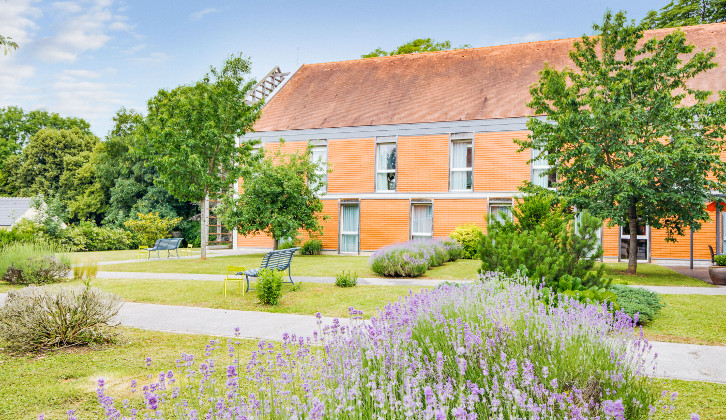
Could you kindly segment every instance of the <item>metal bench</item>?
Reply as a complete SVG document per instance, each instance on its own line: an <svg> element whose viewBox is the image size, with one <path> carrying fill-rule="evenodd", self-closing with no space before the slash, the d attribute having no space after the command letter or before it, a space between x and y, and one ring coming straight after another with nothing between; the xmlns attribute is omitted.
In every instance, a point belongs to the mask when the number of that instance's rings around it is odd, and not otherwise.
<svg viewBox="0 0 726 420"><path fill-rule="evenodd" d="M294 285L294 283L291 277L291 262L294 254L300 247L295 247L282 250L271 251L264 255L260 268L237 272L236 275L244 275L246 282L246 291L252 290L249 285L250 281L250 277L257 277L260 270L265 269L270 269L280 271L288 270L288 281L283 281L283 283L290 283Z"/></svg>
<svg viewBox="0 0 726 420"><path fill-rule="evenodd" d="M167 257L170 258L171 256L171 251L175 250L177 258L180 258L178 253L178 249L180 245L183 238L169 238L165 239L158 239L152 248L147 248L148 254L147 259L150 259L150 255L152 251L157 251L157 258L161 259L159 252L162 250L167 250Z"/></svg>

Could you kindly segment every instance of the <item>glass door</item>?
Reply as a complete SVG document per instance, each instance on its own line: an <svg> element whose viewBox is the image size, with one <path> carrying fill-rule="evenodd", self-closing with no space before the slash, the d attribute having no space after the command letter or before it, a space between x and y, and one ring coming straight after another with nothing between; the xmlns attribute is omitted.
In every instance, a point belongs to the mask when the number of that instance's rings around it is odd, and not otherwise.
<svg viewBox="0 0 726 420"><path fill-rule="evenodd" d="M352 203L350 204L341 204L340 245L340 253L359 253L359 203Z"/></svg>
<svg viewBox="0 0 726 420"><path fill-rule="evenodd" d="M638 223L636 235L637 243L637 257L638 261L647 262L649 259L649 226ZM620 252L619 256L621 260L628 260L629 256L629 251L630 231L629 226L623 226L621 229Z"/></svg>

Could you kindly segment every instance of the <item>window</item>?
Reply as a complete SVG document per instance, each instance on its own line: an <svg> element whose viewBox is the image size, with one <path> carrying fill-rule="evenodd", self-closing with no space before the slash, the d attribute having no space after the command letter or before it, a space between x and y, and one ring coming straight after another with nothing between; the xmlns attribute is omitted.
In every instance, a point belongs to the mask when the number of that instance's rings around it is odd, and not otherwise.
<svg viewBox="0 0 726 420"><path fill-rule="evenodd" d="M492 220L497 220L501 221L512 220L512 205L510 200L498 202L494 201L489 204L489 214Z"/></svg>
<svg viewBox="0 0 726 420"><path fill-rule="evenodd" d="M319 175L325 184L320 189L318 192L323 193L327 193L327 163L328 161L327 144L324 140L315 140L310 142L313 145L311 153L311 158L312 162L316 162L320 164L319 168L315 173ZM311 185L311 188L315 188L317 186Z"/></svg>
<svg viewBox="0 0 726 420"><path fill-rule="evenodd" d="M342 253L358 253L359 235L359 203L343 203L341 206L340 251Z"/></svg>
<svg viewBox="0 0 726 420"><path fill-rule="evenodd" d="M376 146L376 191L396 191L396 186L397 149L395 138L378 138Z"/></svg>
<svg viewBox="0 0 726 420"><path fill-rule="evenodd" d="M467 139L456 139L457 135L452 135L450 158L450 190L455 191L472 191L472 186L473 142L471 138Z"/></svg>
<svg viewBox="0 0 726 420"><path fill-rule="evenodd" d="M637 251L637 260L642 261L649 261L649 230L647 225L638 220L636 231ZM621 241L619 259L629 259L629 243L631 236L629 225L626 225L621 227L620 237Z"/></svg>
<svg viewBox="0 0 726 420"><path fill-rule="evenodd" d="M433 210L432 203L411 203L411 239L424 238L433 238Z"/></svg>
<svg viewBox="0 0 726 420"><path fill-rule="evenodd" d="M556 173L546 173L550 167L548 162L546 153L538 149L531 149L531 181L534 185L546 188L556 188Z"/></svg>

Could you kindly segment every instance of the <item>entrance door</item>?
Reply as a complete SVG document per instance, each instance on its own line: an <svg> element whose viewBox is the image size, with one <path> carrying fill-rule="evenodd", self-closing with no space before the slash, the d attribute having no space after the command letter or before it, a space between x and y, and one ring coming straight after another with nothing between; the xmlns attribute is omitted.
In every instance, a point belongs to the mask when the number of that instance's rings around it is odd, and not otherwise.
<svg viewBox="0 0 726 420"><path fill-rule="evenodd" d="M637 230L637 259L641 262L648 262L650 257L649 252L649 236L650 230L648 226L638 223ZM630 231L629 226L622 226L620 234L621 238L620 243L620 249L619 260L628 260L629 256L629 251Z"/></svg>
<svg viewBox="0 0 726 420"><path fill-rule="evenodd" d="M352 203L350 204L341 204L340 245L340 253L359 253L359 203Z"/></svg>

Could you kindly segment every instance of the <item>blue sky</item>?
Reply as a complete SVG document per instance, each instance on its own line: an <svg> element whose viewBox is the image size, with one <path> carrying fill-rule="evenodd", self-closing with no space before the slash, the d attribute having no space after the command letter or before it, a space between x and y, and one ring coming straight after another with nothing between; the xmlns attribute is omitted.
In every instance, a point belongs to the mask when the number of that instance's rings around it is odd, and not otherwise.
<svg viewBox="0 0 726 420"><path fill-rule="evenodd" d="M112 126L112 116L122 106L143 111L147 100L160 89L191 83L201 78L211 65L218 66L231 54L242 52L253 64L251 77L260 78L276 65L289 72L300 64L354 59L378 47L389 49L415 38L431 37L438 41L449 40L455 45L470 44L475 47L578 36L591 32L592 23L600 20L605 10L627 10L630 17L639 20L650 10L662 8L667 1L526 1L333 1L266 1L72 0L66 1L0 0L0 34L12 37L21 46L16 52L0 57L0 107L16 105L28 110L41 108L67 116L81 117L90 122L94 133L103 138Z"/></svg>

